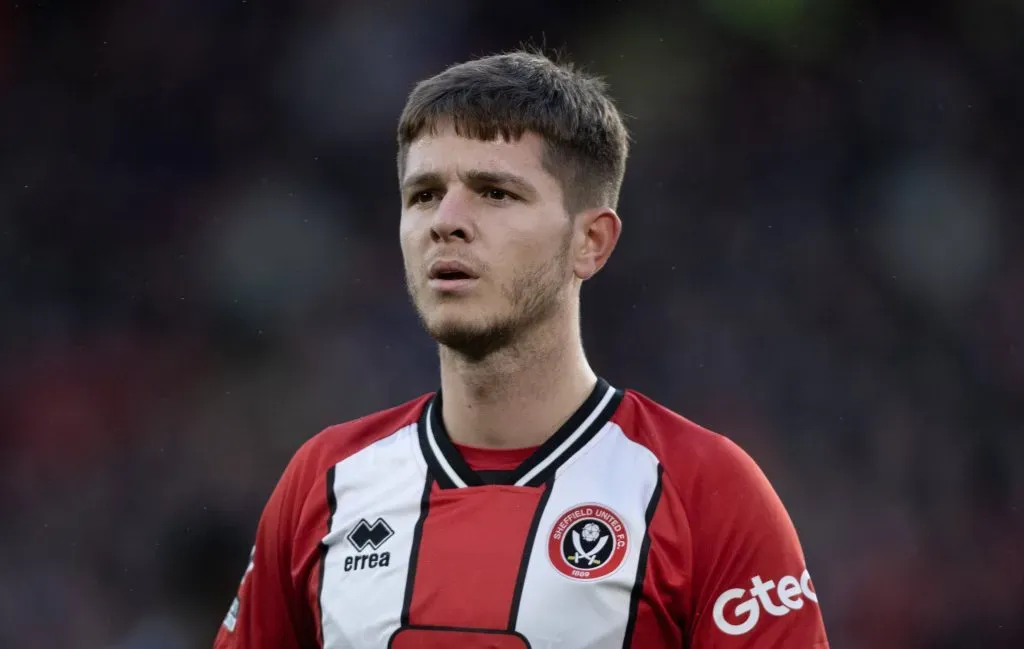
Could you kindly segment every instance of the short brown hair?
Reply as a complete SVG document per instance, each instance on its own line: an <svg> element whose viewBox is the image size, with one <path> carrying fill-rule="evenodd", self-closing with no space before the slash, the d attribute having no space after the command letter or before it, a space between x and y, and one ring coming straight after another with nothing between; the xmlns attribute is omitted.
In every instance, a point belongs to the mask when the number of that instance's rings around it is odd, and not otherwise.
<svg viewBox="0 0 1024 649"><path fill-rule="evenodd" d="M409 146L425 132L433 132L439 124L451 123L458 134L484 140L494 140L499 134L506 140L518 139L526 130L538 133L546 143L544 167L561 181L569 214L593 207L616 207L623 178L628 150L628 134L621 115L608 94L606 83L601 79L578 70L571 63L553 60L538 52L521 50L481 58L457 64L417 84L410 94L398 125L398 171L401 180Z"/></svg>

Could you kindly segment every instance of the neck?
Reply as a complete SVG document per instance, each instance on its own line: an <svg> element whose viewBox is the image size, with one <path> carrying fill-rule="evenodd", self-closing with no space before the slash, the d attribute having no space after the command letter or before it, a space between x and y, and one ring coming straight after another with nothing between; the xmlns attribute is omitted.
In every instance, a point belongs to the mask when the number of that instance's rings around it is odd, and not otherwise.
<svg viewBox="0 0 1024 649"><path fill-rule="evenodd" d="M544 323L510 348L497 351L481 361L472 361L448 348L440 347L441 388L444 397L442 415L449 434L455 443L486 448L521 448L539 445L554 433L578 408L594 388L597 378L586 359L582 345L577 319Z"/></svg>

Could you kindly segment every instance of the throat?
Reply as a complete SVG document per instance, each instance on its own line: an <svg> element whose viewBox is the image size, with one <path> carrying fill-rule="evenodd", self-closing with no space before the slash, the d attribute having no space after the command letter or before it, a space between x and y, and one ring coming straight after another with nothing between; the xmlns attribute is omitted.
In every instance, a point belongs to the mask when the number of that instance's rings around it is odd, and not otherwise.
<svg viewBox="0 0 1024 649"><path fill-rule="evenodd" d="M472 382L449 382L441 386L444 394L443 416L453 443L484 449L523 449L541 445L575 412L594 389L597 379L588 366L559 376L534 376L529 378L510 376L492 378L486 381Z"/></svg>
<svg viewBox="0 0 1024 649"><path fill-rule="evenodd" d="M474 361L443 346L440 350L441 389L443 394L443 418L453 442L475 447L503 449L532 447L541 445L566 422L594 390L598 378L587 362L580 339L574 328L557 318L519 338L516 344L498 351L482 360Z"/></svg>

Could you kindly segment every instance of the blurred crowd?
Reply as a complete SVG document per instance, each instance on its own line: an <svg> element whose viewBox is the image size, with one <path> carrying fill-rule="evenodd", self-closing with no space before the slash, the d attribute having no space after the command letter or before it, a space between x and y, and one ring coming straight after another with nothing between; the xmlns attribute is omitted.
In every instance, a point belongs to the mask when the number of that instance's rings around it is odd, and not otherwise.
<svg viewBox="0 0 1024 649"><path fill-rule="evenodd" d="M798 526L834 647L882 649L997 649L1024 646L1024 250L1024 4L1013 1L700 0L681 3L525 0L500 7L468 0L421 2L109 0L86 3L4 3L0 24L0 648L179 649L208 647L243 572L258 512L293 451L321 428L434 390L436 356L405 297L399 250L394 128L411 84L453 62L527 43L555 49L608 78L635 140L622 199L624 238L609 267L584 290L584 336L593 364L613 384L637 389L746 447L773 481Z"/></svg>

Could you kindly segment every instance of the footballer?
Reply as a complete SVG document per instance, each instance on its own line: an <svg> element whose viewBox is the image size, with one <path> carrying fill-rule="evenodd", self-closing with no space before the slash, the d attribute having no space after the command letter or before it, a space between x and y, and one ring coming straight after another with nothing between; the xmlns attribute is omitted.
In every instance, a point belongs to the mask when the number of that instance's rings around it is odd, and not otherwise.
<svg viewBox="0 0 1024 649"><path fill-rule="evenodd" d="M400 240L410 298L439 351L439 385L437 391L319 432L295 453L266 504L239 591L215 639L215 649L549 649L820 649L829 646L817 597L792 520L764 474L739 446L632 390L620 388L594 372L586 357L580 331L580 287L608 263L623 227L616 209L627 160L628 138L621 116L600 79L535 52L517 51L459 63L414 86L397 127L397 165L401 201Z"/></svg>

